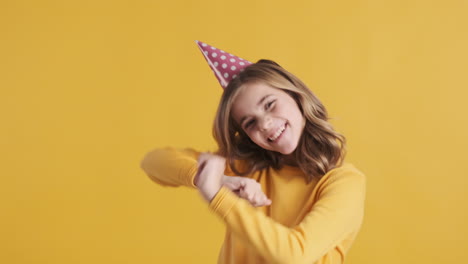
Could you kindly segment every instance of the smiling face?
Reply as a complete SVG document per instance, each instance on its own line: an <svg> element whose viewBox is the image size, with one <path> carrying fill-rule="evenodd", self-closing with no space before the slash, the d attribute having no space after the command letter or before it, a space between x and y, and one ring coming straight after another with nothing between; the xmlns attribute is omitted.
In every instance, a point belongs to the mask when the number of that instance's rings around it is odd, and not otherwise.
<svg viewBox="0 0 468 264"><path fill-rule="evenodd" d="M291 154L295 150L297 146L305 125L305 119L294 99L287 93L282 90L274 88L262 82L246 83L240 88L242 89L234 101L232 107L232 116L235 121L249 137L255 143L264 149L278 152L286 155Z"/></svg>

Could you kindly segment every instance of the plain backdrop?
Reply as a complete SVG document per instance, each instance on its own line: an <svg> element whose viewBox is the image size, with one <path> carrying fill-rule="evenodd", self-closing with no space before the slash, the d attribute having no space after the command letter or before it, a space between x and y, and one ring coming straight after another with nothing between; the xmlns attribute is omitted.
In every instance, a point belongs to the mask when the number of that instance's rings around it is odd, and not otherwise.
<svg viewBox="0 0 468 264"><path fill-rule="evenodd" d="M68 263L215 263L224 235L224 224L212 213L196 191L185 188L164 188L152 182L140 168L140 161L147 152L155 148L169 146L194 148L200 151L211 151L217 148L211 133L212 123L222 90L194 42L200 40L253 62L262 58L274 60L302 79L327 107L334 127L348 138L348 160L366 174L368 183L365 218L362 229L348 256L348 264L395 263L461 263L468 258L468 204L467 187L468 109L466 99L468 95L468 2L463 0L313 1L147 1L139 0L117 1L41 1L1 0L0 5L0 263Z"/></svg>

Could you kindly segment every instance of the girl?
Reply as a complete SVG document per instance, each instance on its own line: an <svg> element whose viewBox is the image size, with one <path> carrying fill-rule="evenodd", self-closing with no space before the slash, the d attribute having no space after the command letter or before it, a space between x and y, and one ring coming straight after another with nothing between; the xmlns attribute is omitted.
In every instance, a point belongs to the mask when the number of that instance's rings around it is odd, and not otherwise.
<svg viewBox="0 0 468 264"><path fill-rule="evenodd" d="M202 153L189 148L185 149L165 148L152 150L144 158L140 166L152 180L159 184L167 186L189 186L197 189L207 202L210 209L226 223L225 239L217 263L343 263L346 255L357 235L363 221L366 177L350 163L344 162L345 152L345 138L334 130L328 121L327 110L313 93L295 76L271 60L260 60L255 64L248 63L228 80L222 78L228 75L214 68L223 64L208 61L225 89L217 111L213 129L213 134L219 148L216 153ZM210 57L210 53L204 52L205 58ZM243 59L230 55L238 60Z"/></svg>

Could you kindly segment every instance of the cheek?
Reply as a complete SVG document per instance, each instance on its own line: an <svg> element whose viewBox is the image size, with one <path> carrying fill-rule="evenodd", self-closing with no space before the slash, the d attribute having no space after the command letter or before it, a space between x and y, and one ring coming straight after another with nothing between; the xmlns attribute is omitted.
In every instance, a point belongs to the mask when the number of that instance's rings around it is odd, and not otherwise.
<svg viewBox="0 0 468 264"><path fill-rule="evenodd" d="M289 115L299 123L302 123L304 118L304 117L299 108L296 105L296 107L291 109L291 111L289 111Z"/></svg>
<svg viewBox="0 0 468 264"><path fill-rule="evenodd" d="M247 135L249 136L249 138L255 143L260 146L261 146L262 142L263 144L262 139L259 134L255 133L251 133Z"/></svg>
<svg viewBox="0 0 468 264"><path fill-rule="evenodd" d="M249 135L250 138L253 142L257 143L259 140L259 138L257 134L253 133Z"/></svg>

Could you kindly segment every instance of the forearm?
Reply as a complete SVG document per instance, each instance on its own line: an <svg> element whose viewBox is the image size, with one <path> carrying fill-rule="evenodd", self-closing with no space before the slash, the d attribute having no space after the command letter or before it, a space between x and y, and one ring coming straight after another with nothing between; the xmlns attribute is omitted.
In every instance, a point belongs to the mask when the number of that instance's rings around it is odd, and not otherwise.
<svg viewBox="0 0 468 264"><path fill-rule="evenodd" d="M198 165L197 162L197 158L200 153L190 148L180 149L169 147L154 149L146 154L140 163L140 167L147 175L150 179L159 184L165 186L186 186L196 188L194 181Z"/></svg>
<svg viewBox="0 0 468 264"><path fill-rule="evenodd" d="M199 155L198 164L198 170L194 178L194 183L197 188L202 196L207 202L211 202L213 198L220 189L222 185L222 179L224 175L225 169L225 159L222 157L208 153L203 153Z"/></svg>

